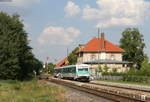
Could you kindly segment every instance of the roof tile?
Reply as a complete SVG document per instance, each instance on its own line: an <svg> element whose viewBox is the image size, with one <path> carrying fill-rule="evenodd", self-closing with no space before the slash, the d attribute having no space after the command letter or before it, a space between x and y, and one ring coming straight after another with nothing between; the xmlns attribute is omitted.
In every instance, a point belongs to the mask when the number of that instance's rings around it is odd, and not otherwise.
<svg viewBox="0 0 150 102"><path fill-rule="evenodd" d="M94 38L92 39L86 44L84 48L79 51L82 52L99 52L97 51L104 52L102 51L107 52L124 52L125 50L120 48L116 45L115 45L108 41L104 39L100 38ZM103 43L102 43L104 40L104 46L103 48Z"/></svg>

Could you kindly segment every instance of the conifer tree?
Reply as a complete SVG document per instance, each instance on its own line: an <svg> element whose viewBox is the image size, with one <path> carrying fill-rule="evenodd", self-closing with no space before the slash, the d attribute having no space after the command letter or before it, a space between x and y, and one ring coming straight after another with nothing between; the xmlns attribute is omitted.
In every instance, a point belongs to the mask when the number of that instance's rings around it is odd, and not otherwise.
<svg viewBox="0 0 150 102"><path fill-rule="evenodd" d="M32 77L33 71L33 61L36 59L32 53L32 49L29 45L28 37L27 34L23 28L24 28L24 26L20 19L19 15L15 14L11 16L5 13L1 12L0 13L0 79L16 79L23 80Z"/></svg>

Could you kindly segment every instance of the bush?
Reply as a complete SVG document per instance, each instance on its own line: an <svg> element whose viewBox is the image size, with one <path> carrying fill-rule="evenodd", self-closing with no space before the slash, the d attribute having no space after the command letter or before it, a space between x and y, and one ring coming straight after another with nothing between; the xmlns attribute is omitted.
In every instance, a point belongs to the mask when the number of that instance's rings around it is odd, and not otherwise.
<svg viewBox="0 0 150 102"><path fill-rule="evenodd" d="M122 79L118 79L123 81L138 82L142 82L143 83L150 82L150 65L148 63L148 58L145 58L145 59L142 64L142 66L139 70L133 67L131 68L130 69L127 73L120 73L115 70L117 69L115 69L111 72L105 72L107 71L102 72L102 75L111 76L109 77L114 76L122 76Z"/></svg>
<svg viewBox="0 0 150 102"><path fill-rule="evenodd" d="M109 67L106 65L105 64L104 69L103 67L104 72L108 72Z"/></svg>
<svg viewBox="0 0 150 102"><path fill-rule="evenodd" d="M124 75L123 77L123 81L127 81L136 82L145 82L143 83L148 82L149 82L149 77L143 76L138 76L128 75Z"/></svg>
<svg viewBox="0 0 150 102"><path fill-rule="evenodd" d="M150 76L147 74L146 74L143 72L139 70L133 69L131 69L128 73L124 73L112 72L102 72L102 75L106 76L104 75L109 76L122 76L122 79L119 79L123 81L137 82L144 82L142 83L150 82L150 78L149 80Z"/></svg>

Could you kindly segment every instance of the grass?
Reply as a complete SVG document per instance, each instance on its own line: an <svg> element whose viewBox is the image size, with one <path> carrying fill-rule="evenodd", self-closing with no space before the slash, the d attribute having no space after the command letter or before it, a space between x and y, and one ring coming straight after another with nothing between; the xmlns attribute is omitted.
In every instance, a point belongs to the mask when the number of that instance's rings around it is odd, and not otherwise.
<svg viewBox="0 0 150 102"><path fill-rule="evenodd" d="M146 83L136 82L127 81L115 80L97 80L100 81L111 82L124 84L130 84L143 85L150 86L150 83Z"/></svg>
<svg viewBox="0 0 150 102"><path fill-rule="evenodd" d="M5 81L6 80L0 80L0 102L66 102L64 98L63 99L64 95L63 93L66 91L64 89L55 87L56 86L47 85L45 81L39 81L35 80L23 82L9 80Z"/></svg>

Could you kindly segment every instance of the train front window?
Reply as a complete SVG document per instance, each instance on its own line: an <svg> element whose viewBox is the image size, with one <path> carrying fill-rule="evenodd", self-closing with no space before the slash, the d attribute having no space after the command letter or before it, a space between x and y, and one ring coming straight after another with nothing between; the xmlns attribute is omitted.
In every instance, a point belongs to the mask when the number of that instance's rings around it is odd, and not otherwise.
<svg viewBox="0 0 150 102"><path fill-rule="evenodd" d="M81 68L83 69L78 69L78 71L88 71L88 69L86 68Z"/></svg>

